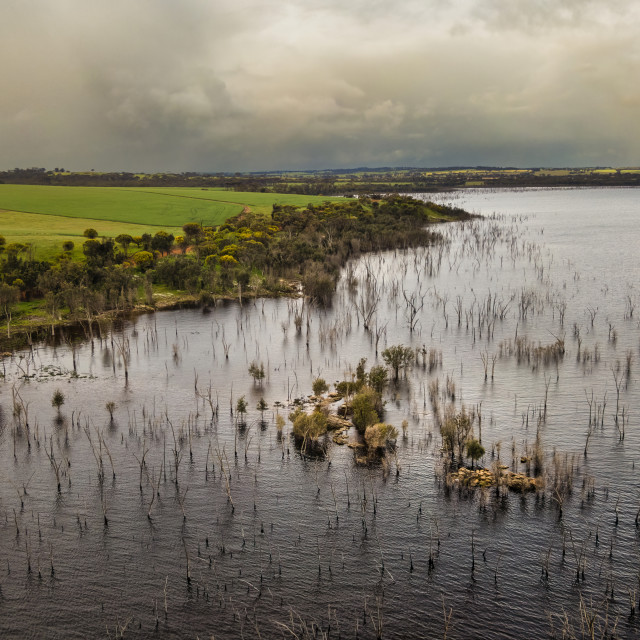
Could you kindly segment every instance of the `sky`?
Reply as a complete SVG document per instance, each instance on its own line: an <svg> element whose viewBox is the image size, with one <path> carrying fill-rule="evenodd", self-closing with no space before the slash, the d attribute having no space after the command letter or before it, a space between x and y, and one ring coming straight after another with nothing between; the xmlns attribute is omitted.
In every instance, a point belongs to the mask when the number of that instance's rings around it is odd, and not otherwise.
<svg viewBox="0 0 640 640"><path fill-rule="evenodd" d="M0 169L31 166L102 171L247 171L394 166L639 166L640 157L640 2L633 0L351 0L1 0L0 17Z"/></svg>

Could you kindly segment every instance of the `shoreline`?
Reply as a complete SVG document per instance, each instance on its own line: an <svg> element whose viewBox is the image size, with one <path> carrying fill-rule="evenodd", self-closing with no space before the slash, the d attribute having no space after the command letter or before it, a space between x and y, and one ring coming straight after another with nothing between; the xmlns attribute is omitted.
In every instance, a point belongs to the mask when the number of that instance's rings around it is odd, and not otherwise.
<svg viewBox="0 0 640 640"><path fill-rule="evenodd" d="M32 347L39 342L52 342L58 345L65 340L65 330L73 334L80 334L87 340L100 336L104 339L103 330L111 331L116 323L123 322L137 316L181 309L201 309L205 312L214 308L221 302L238 302L241 296L227 294L214 297L212 303L205 302L198 296L189 293L174 295L161 293L154 295L154 304L139 303L130 308L122 310L111 309L95 316L91 321L91 331L86 320L74 319L64 319L51 321L42 319L34 320L27 324L12 327L10 338L4 332L0 338L0 358L13 356L15 351ZM292 281L286 283L290 292L281 294L262 292L256 295L242 293L242 304L247 300L284 297L294 299L302 296L298 283Z"/></svg>

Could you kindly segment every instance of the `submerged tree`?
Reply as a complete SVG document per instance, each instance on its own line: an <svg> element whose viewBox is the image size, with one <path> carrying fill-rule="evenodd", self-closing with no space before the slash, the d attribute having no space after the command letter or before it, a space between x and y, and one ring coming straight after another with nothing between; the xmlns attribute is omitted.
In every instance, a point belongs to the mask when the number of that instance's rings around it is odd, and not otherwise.
<svg viewBox="0 0 640 640"><path fill-rule="evenodd" d="M60 417L60 410L61 406L65 403L65 396L61 390L58 389L54 391L51 402L52 406L57 409L58 417Z"/></svg>
<svg viewBox="0 0 640 640"><path fill-rule="evenodd" d="M388 382L388 373L386 368L382 366L378 365L371 368L368 375L369 386L373 388L377 393L382 394Z"/></svg>
<svg viewBox="0 0 640 640"><path fill-rule="evenodd" d="M265 372L263 362L258 365L256 361L253 361L249 366L248 372L253 378L255 383L262 384L262 381L265 377Z"/></svg>
<svg viewBox="0 0 640 640"><path fill-rule="evenodd" d="M472 468L474 468L475 462L484 456L485 450L481 443L477 439L473 438L467 442L466 447L467 456L472 460Z"/></svg>
<svg viewBox="0 0 640 640"><path fill-rule="evenodd" d="M365 441L369 453L374 453L379 450L387 448L390 445L398 438L398 430L393 425L382 423L377 423L367 427L364 436Z"/></svg>
<svg viewBox="0 0 640 640"><path fill-rule="evenodd" d="M310 443L315 441L327 432L327 417L320 409L315 409L312 413L308 414L300 408L290 415L289 418L293 424L293 433L296 440L302 446L303 452Z"/></svg>
<svg viewBox="0 0 640 640"><path fill-rule="evenodd" d="M18 286L12 286L2 283L4 284L0 284L0 309L7 322L7 337L10 337L10 328L12 316L12 312L19 299L20 292Z"/></svg>
<svg viewBox="0 0 640 640"><path fill-rule="evenodd" d="M402 345L395 345L390 347L389 347L382 352L383 359L387 365L393 369L394 375L394 379L398 381L400 369L404 369L410 365L414 356L414 352L410 347L406 347Z"/></svg>
<svg viewBox="0 0 640 640"><path fill-rule="evenodd" d="M236 413L238 414L240 423L244 425L245 418L247 411L248 406L244 395L239 397L236 403Z"/></svg>
<svg viewBox="0 0 640 640"><path fill-rule="evenodd" d="M105 405L105 407L108 412L109 413L111 422L113 422L113 414L115 410L117 407L116 403L113 401L108 401Z"/></svg>
<svg viewBox="0 0 640 640"><path fill-rule="evenodd" d="M440 429L443 442L443 448L450 452L452 463L457 455L459 462L463 461L463 453L472 434L475 415L469 414L463 406L460 412L456 412L454 407L451 405L446 408L444 417ZM482 457L482 453L478 458Z"/></svg>
<svg viewBox="0 0 640 640"><path fill-rule="evenodd" d="M261 415L261 423L264 423L264 411L268 410L268 405L266 401L265 401L263 397L262 396L257 404L257 410L260 411Z"/></svg>
<svg viewBox="0 0 640 640"><path fill-rule="evenodd" d="M328 391L328 386L326 382L323 378L318 377L313 380L312 384L313 396L320 396Z"/></svg>
<svg viewBox="0 0 640 640"><path fill-rule="evenodd" d="M379 410L381 410L381 402L379 394L373 389L369 387L365 387L355 395L351 404L353 422L360 433L364 433L367 427L376 423L379 421Z"/></svg>

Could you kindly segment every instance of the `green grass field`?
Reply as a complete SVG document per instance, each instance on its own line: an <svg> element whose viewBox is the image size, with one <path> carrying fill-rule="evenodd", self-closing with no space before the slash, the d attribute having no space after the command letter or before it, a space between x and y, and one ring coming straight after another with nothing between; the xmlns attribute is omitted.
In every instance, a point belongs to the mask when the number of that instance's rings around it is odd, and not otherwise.
<svg viewBox="0 0 640 640"><path fill-rule="evenodd" d="M162 229L177 235L186 222L195 222L215 226L242 212L245 206L258 213L268 215L274 203L304 206L311 202L318 203L327 199L321 197L230 191L219 189L173 188L60 187L1 184L0 189L0 233L9 242L32 243L36 259L49 259L61 253L63 241L72 240L75 244L74 257L82 257L83 230L92 226L102 236L114 237L122 233L138 236L146 232L153 234Z"/></svg>
<svg viewBox="0 0 640 640"><path fill-rule="evenodd" d="M242 208L247 205L253 212L270 215L273 204L285 204L305 207L309 203L319 203L329 200L340 200L340 198L323 197L288 194L282 194L251 192L236 192L223 189L209 188L184 188L180 187L166 188L133 188L127 189L130 191L152 195L189 199L198 203L202 201L214 203L221 207L238 205ZM1 203L1 190L0 192L0 205Z"/></svg>
<svg viewBox="0 0 640 640"><path fill-rule="evenodd" d="M189 197L181 194L154 193L139 189L100 187L63 187L16 185L0 185L0 209L19 212L45 214L66 217L150 225L160 228L181 226L187 222L201 222L207 225L215 225L242 211L243 205L226 202L214 202L210 199ZM198 189L188 190L195 194L200 193Z"/></svg>
<svg viewBox="0 0 640 640"><path fill-rule="evenodd" d="M96 229L101 236L114 237L122 233L127 233L133 236L139 236L145 233L154 233L160 229L155 226L131 224L102 220L79 218L73 218L51 215L21 213L13 211L0 211L0 234L6 237L7 243L15 242L24 244L29 243L34 247L34 258L39 259L51 259L59 255L62 251L63 242L70 240L76 245L72 254L75 259L83 256L82 245L86 238L82 235L85 229L91 227ZM177 236L181 231L180 227L168 227L161 228Z"/></svg>

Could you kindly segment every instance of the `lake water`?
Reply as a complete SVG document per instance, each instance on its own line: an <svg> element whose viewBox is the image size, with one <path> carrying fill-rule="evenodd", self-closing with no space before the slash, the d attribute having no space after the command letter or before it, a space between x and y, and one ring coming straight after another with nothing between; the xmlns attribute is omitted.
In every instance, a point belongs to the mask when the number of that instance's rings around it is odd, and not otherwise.
<svg viewBox="0 0 640 640"><path fill-rule="evenodd" d="M594 636L638 637L639 615L630 615L640 596L638 535L640 436L639 354L640 192L635 189L551 189L440 194L438 198L486 216L483 220L442 226L447 246L361 257L346 269L330 309L304 309L301 300L261 300L219 304L208 313L189 309L142 316L100 340L39 346L1 362L5 376L0 388L0 637L245 637L471 638L580 637L586 618L594 614ZM356 309L368 289L378 294L373 323L380 331L379 348L399 344L441 352L441 364L430 370L418 363L386 390L385 422L409 427L386 464L356 465L353 449L330 442L325 458L304 459L289 436L290 422L279 437L274 420L294 398L311 394L311 381L319 375L331 383L349 377L363 356L369 366L381 363L372 334L364 330ZM482 412L483 466L501 463L523 472L537 437L544 454L545 488L528 494L450 488L443 475L441 443L428 390L437 378L442 393L448 377L455 385L455 406ZM566 353L556 362L535 362L530 350L561 339ZM249 406L246 427L238 427L230 409L243 394ZM266 379L256 385L247 372L250 362L264 362ZM50 399L57 388L66 396L59 420ZM270 404L262 425L255 405L262 396ZM517 338L530 358L511 355ZM408 315L406 299L421 307L413 319ZM120 353L129 349L128 382ZM304 315L300 333L293 322L296 310ZM116 403L112 422L104 405ZM104 479L99 481L99 457L103 457ZM589 427L590 404L598 425ZM218 415L212 420L209 393Z"/></svg>

